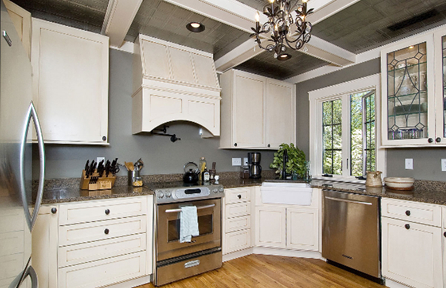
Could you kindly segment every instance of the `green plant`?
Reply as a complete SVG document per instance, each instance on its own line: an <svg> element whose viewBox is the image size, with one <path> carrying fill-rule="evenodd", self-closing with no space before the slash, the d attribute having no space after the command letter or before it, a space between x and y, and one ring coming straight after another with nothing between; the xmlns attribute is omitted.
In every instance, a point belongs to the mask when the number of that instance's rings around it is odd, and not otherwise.
<svg viewBox="0 0 446 288"><path fill-rule="evenodd" d="M277 169L275 173L281 175L283 168L283 155L286 149L288 157L288 161L286 164L285 170L287 174L292 174L293 172L297 174L299 178L304 178L307 169L305 153L293 144L294 143L289 144L283 143L279 146L279 150L274 154L274 158L273 163L270 164L270 168Z"/></svg>

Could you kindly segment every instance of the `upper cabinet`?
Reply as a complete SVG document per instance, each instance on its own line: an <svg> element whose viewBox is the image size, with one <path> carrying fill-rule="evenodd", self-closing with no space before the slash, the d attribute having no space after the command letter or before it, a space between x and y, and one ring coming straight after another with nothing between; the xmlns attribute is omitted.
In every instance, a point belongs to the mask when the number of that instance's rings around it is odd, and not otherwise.
<svg viewBox="0 0 446 288"><path fill-rule="evenodd" d="M31 60L33 68L33 100L39 115L45 142L49 143L70 144L108 144L108 101L109 57L109 40L106 36L69 27L33 18L32 23L32 47Z"/></svg>
<svg viewBox="0 0 446 288"><path fill-rule="evenodd" d="M214 136L220 136L220 88L215 68L212 54L143 35L139 35L135 43L132 106L132 133L149 132L162 124L172 121L190 121L198 124L205 128Z"/></svg>
<svg viewBox="0 0 446 288"><path fill-rule="evenodd" d="M445 57L446 29L442 29L432 34L400 42L381 51L382 87L383 100L382 105L383 116L382 123L382 145L389 147L400 147L446 145L444 80L446 69L444 58Z"/></svg>
<svg viewBox="0 0 446 288"><path fill-rule="evenodd" d="M237 70L229 70L221 75L220 80L222 88L221 123L221 129L220 148L247 149L272 149L277 150L282 143L295 143L296 125L296 119L295 88L293 84L268 78L261 76Z"/></svg>
<svg viewBox="0 0 446 288"><path fill-rule="evenodd" d="M31 13L25 10L16 4L8 0L3 0L8 12L20 38L21 38L22 44L29 58L30 57L31 45Z"/></svg>

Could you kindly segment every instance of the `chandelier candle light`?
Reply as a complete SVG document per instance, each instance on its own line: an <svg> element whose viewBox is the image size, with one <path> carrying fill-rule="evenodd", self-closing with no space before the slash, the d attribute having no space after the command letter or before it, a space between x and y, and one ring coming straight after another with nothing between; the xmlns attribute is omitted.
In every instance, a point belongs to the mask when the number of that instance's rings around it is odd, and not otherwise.
<svg viewBox="0 0 446 288"><path fill-rule="evenodd" d="M265 5L262 12L268 17L268 21L261 25L260 26L259 20L260 16L258 11L256 15L256 28L251 28L254 32L251 37L255 36L255 41L258 43L259 47L270 52L274 52L274 57L280 60L286 60L292 57L286 53L287 47L295 50L299 50L310 40L312 27L311 23L306 21L306 17L314 11L311 9L307 10L307 0L302 0L302 4L298 4L299 1L296 1L295 5L291 8L291 0L269 0L270 4ZM260 35L271 33L271 38L267 40L267 46L262 46ZM297 6L295 19L294 20L292 14L293 8Z"/></svg>

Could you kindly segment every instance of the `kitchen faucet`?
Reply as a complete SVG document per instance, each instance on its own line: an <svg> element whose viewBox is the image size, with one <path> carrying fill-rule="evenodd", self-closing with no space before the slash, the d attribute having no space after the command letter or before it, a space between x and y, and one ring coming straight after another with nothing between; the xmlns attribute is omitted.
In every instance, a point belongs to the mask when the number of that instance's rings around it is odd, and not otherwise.
<svg viewBox="0 0 446 288"><path fill-rule="evenodd" d="M283 153L283 159L282 176L282 180L286 180L286 165L288 161L287 149L286 151L286 148Z"/></svg>

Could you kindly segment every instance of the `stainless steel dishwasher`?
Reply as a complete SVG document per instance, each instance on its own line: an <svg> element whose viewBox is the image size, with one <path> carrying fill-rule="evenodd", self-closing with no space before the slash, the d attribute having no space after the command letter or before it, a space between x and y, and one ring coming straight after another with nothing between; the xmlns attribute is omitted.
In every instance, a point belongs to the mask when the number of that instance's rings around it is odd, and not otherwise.
<svg viewBox="0 0 446 288"><path fill-rule="evenodd" d="M323 189L323 215L322 248L322 256L327 259L380 279L381 279L380 242L380 198L378 197L336 191L327 189Z"/></svg>

